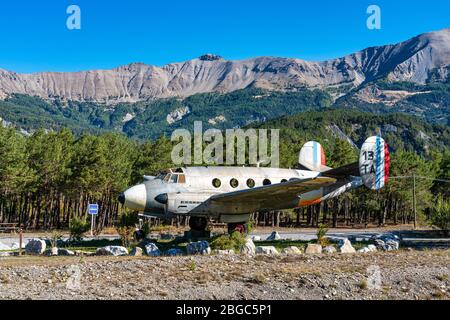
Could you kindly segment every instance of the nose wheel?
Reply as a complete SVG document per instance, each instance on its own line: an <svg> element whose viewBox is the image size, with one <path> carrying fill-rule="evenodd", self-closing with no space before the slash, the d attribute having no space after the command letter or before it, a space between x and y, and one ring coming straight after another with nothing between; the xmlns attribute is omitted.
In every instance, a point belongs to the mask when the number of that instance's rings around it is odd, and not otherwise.
<svg viewBox="0 0 450 320"><path fill-rule="evenodd" d="M208 223L207 219L203 217L190 217L189 221L189 225L192 230L197 231L205 231Z"/></svg>

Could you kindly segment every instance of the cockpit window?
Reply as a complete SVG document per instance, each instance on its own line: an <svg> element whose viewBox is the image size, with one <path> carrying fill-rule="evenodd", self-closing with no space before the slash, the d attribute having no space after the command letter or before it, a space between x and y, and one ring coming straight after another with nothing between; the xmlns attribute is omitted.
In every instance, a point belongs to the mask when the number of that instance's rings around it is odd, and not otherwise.
<svg viewBox="0 0 450 320"><path fill-rule="evenodd" d="M174 174L172 174L170 178L170 183L177 183L178 177L178 175Z"/></svg>
<svg viewBox="0 0 450 320"><path fill-rule="evenodd" d="M162 180L167 183L186 183L186 180L185 175L182 168L178 168L176 169L172 169L169 171L165 171L158 174L155 179L159 179Z"/></svg>
<svg viewBox="0 0 450 320"><path fill-rule="evenodd" d="M156 179L163 180L166 175L166 173L162 172L158 174L155 178Z"/></svg>

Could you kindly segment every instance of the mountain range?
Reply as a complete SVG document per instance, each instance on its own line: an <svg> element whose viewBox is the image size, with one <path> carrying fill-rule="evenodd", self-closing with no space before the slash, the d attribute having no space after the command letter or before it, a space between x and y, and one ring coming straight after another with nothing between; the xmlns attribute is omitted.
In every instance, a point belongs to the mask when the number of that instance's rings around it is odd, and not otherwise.
<svg viewBox="0 0 450 320"><path fill-rule="evenodd" d="M168 64L160 67L139 63L134 63L109 70L100 70L73 72L46 72L27 74L21 74L0 69L0 98L4 99L11 94L17 93L40 97L44 99L56 99L102 103L136 102L151 99L175 97L184 98L195 94L211 92L225 93L249 87L255 87L270 90L297 90L301 88L309 88L332 89L336 98L369 82L384 78L390 81L410 82L424 85L431 81L447 81L450 76L450 27L439 31L422 34L411 39L397 44L373 47L339 58L320 62L312 62L294 58L264 57L232 61L226 60L217 55L209 54L185 62Z"/></svg>
<svg viewBox="0 0 450 320"><path fill-rule="evenodd" d="M420 117L433 126L426 129L415 130L414 137L434 137L439 140L439 136L447 135L450 127L450 28L423 34L398 44L368 48L341 58L320 62L308 62L301 59L265 57L236 61L228 61L214 54L206 54L196 59L159 67L136 63L114 69L63 73L53 72L22 74L0 70L0 125L14 127L25 134L30 134L39 129L56 130L67 127L79 135L85 132L98 133L109 131L120 132L137 139L154 139L163 134L168 136L176 128L192 128L194 121L203 121L204 129L213 128L222 129L253 126L284 116L291 116L308 111L329 112L341 108L344 113L364 111L381 115L401 112ZM411 145L417 145L407 133L412 131L403 123L397 123L399 118L387 116L384 121L396 121L392 125L405 128L402 132ZM423 122L407 118L410 123L418 127L426 126ZM339 136L339 130L330 123L326 127ZM445 137L444 146L449 143ZM285 122L273 122L281 125Z"/></svg>

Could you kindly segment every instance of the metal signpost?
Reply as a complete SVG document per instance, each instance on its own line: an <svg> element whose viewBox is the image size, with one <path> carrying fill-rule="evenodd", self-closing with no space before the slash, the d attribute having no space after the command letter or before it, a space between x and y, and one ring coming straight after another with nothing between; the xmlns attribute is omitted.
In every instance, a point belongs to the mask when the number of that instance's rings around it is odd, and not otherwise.
<svg viewBox="0 0 450 320"><path fill-rule="evenodd" d="M99 208L98 204L89 204L88 207L88 214L92 215L91 216L91 236L93 236L94 225L95 223L94 216L98 214L98 210Z"/></svg>

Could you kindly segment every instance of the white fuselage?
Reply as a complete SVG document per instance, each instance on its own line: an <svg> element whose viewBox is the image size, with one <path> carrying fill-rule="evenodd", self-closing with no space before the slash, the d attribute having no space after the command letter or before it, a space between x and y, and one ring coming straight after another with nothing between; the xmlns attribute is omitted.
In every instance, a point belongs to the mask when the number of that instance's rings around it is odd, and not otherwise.
<svg viewBox="0 0 450 320"><path fill-rule="evenodd" d="M199 215L215 217L220 217L222 221L232 221L236 220L240 221L250 214L254 208L243 208L238 212L232 212L226 207L215 208L205 211L201 211L202 205L213 195L233 192L260 187L266 185L283 183L295 179L313 179L320 175L320 172L304 170L257 167L189 167L172 169L154 178L148 179L143 183L126 190L124 194L124 205L129 208L145 212L146 214L158 216L170 214L193 215ZM331 190L322 188L305 193L288 203L279 205L276 209L292 208L317 203ZM333 190L340 187L343 193L350 185L339 184Z"/></svg>
<svg viewBox="0 0 450 320"><path fill-rule="evenodd" d="M232 192L251 188L247 183L250 178L254 181L253 187L258 187L269 184L275 184L288 181L291 179L308 179L317 177L319 172L303 170L288 169L257 167L188 167L183 169L185 172L186 181L184 186L191 192L205 192L214 194ZM216 187L213 183L214 179L220 179L220 186ZM231 179L236 179L238 183L237 186L233 185Z"/></svg>

